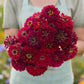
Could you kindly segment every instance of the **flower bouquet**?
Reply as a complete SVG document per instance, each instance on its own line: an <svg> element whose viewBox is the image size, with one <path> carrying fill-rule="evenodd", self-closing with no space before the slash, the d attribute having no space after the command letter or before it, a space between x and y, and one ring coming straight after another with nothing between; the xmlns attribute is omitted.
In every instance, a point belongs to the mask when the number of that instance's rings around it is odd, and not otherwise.
<svg viewBox="0 0 84 84"><path fill-rule="evenodd" d="M26 70L28 73L34 76L38 76L44 74L48 67L57 67L61 66L64 62L65 61L72 59L77 53L77 49L76 45L77 39L76 33L73 30L74 23L71 18L72 17L62 14L64 13L60 14L60 11L53 5L48 5L43 8L41 12L34 13L31 17L27 18L25 24L24 22L24 27L20 29L17 35L17 39L15 36L11 37L13 36L6 37L5 41L4 42L6 48L8 48L8 53L11 59L11 63L13 67L17 70L22 71Z"/></svg>

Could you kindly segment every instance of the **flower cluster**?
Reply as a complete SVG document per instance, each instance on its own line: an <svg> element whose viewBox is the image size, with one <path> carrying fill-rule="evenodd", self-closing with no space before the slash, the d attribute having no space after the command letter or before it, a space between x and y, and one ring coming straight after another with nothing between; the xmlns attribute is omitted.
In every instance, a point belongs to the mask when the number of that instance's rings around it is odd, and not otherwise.
<svg viewBox="0 0 84 84"><path fill-rule="evenodd" d="M63 12L60 16L60 11L53 5L49 5L45 7L44 7L41 12L38 12L32 15L31 17L27 18L26 22L24 23L24 27L20 29L17 35L18 38L13 37L13 39L11 36L7 37L4 43L6 47L6 48L10 48L8 50L9 55L11 58L12 66L17 70L22 71L27 70L27 72L34 76L38 76L42 74L46 71L49 66L52 67L57 67L61 66L64 62L65 61L72 59L77 53L77 46L76 48L77 37L74 31L73 30L74 23L71 18L72 17L63 14Z"/></svg>

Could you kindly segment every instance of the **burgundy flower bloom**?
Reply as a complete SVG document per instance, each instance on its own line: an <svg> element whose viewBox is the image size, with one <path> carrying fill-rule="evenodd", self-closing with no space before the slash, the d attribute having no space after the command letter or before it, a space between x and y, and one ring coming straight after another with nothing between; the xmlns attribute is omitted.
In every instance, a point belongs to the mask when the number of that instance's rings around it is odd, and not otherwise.
<svg viewBox="0 0 84 84"><path fill-rule="evenodd" d="M22 43L20 44L25 43L25 41L28 35L29 31L29 29L27 29L23 27L23 28L20 29L17 35L19 40L19 41Z"/></svg>
<svg viewBox="0 0 84 84"><path fill-rule="evenodd" d="M12 59L11 62L11 63L15 70L16 68L17 72L19 70L20 71L24 71L26 66L27 65L23 62L24 61L20 59L16 60Z"/></svg>
<svg viewBox="0 0 84 84"><path fill-rule="evenodd" d="M35 29L42 28L48 25L48 22L44 19L37 19L33 24L33 28Z"/></svg>
<svg viewBox="0 0 84 84"><path fill-rule="evenodd" d="M54 5L49 5L43 8L40 16L41 18L50 19L56 20L58 17L60 13L60 12L57 7L56 9Z"/></svg>
<svg viewBox="0 0 84 84"><path fill-rule="evenodd" d="M34 13L33 16L35 19L39 19L40 17L40 12L36 12L38 13Z"/></svg>
<svg viewBox="0 0 84 84"><path fill-rule="evenodd" d="M13 45L18 42L19 42L17 38L14 36L9 36L8 38L7 36L4 42L6 48L7 48L11 45Z"/></svg>
<svg viewBox="0 0 84 84"><path fill-rule="evenodd" d="M28 46L24 46L22 50L23 54L22 52L21 58L24 62L30 64L30 63L34 63L36 59L36 52L34 51L37 51L36 48L31 48Z"/></svg>
<svg viewBox="0 0 84 84"><path fill-rule="evenodd" d="M71 41L71 45L75 45L77 42L78 37L77 36L75 32L73 30L72 32Z"/></svg>
<svg viewBox="0 0 84 84"><path fill-rule="evenodd" d="M20 58L21 54L21 51L20 46L16 45L11 45L9 48L8 52L9 56L13 59L17 59L16 60Z"/></svg>
<svg viewBox="0 0 84 84"><path fill-rule="evenodd" d="M64 61L70 60L71 59L75 57L77 53L77 47L76 46L72 46L68 45L64 50L63 57Z"/></svg>
<svg viewBox="0 0 84 84"><path fill-rule="evenodd" d="M36 60L37 58L36 63L36 64L41 67L46 67L50 64L51 60L52 59L50 54L46 52L48 51L46 49L44 50L40 50L36 55Z"/></svg>
<svg viewBox="0 0 84 84"><path fill-rule="evenodd" d="M74 22L71 18L70 16L64 15L63 12L59 18L58 18L57 22L62 24L63 27L67 28L67 29L72 31L73 30Z"/></svg>
<svg viewBox="0 0 84 84"><path fill-rule="evenodd" d="M33 23L35 19L32 15L31 17L27 18L25 24L24 22L24 27L28 29L33 26Z"/></svg>
<svg viewBox="0 0 84 84"><path fill-rule="evenodd" d="M42 27L38 33L37 33L41 40L42 41L46 44L46 43L51 42L54 40L54 29L53 29L49 26L48 25L46 26L43 28Z"/></svg>
<svg viewBox="0 0 84 84"><path fill-rule="evenodd" d="M38 37L37 33L33 32L29 32L29 33L26 39L26 44L30 47L37 47L35 48L41 47L42 43L39 36Z"/></svg>
<svg viewBox="0 0 84 84"><path fill-rule="evenodd" d="M55 51L51 54L52 56L51 62L49 66L54 67L58 67L62 65L63 63L63 59L62 52L58 51Z"/></svg>
<svg viewBox="0 0 84 84"><path fill-rule="evenodd" d="M32 75L35 76L39 76L43 74L44 74L44 73L47 69L47 67L40 67L36 65L30 65L26 67L27 72Z"/></svg>
<svg viewBox="0 0 84 84"><path fill-rule="evenodd" d="M66 46L69 42L70 44L71 38L71 31L70 33L67 29L59 28L55 31L54 41L59 45L62 47Z"/></svg>

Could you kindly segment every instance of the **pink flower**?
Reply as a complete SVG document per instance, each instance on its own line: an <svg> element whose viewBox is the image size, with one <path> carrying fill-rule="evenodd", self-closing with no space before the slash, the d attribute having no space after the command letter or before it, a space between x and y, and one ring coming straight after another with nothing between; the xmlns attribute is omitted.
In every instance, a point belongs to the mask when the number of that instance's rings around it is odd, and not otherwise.
<svg viewBox="0 0 84 84"><path fill-rule="evenodd" d="M39 76L43 74L44 74L44 73L47 69L47 67L40 67L36 65L30 65L26 67L27 72L32 75L35 76Z"/></svg>
<svg viewBox="0 0 84 84"><path fill-rule="evenodd" d="M13 45L18 42L19 42L17 38L14 36L9 36L8 38L7 36L4 42L6 48L7 48L11 45Z"/></svg>
<svg viewBox="0 0 84 84"><path fill-rule="evenodd" d="M9 48L8 52L9 56L13 59L17 59L16 60L20 58L21 54L21 51L20 46L16 45L11 45Z"/></svg>
<svg viewBox="0 0 84 84"><path fill-rule="evenodd" d="M27 65L23 62L24 61L20 59L16 60L12 59L11 62L11 63L15 70L16 68L17 72L19 70L20 71L24 71L26 66Z"/></svg>

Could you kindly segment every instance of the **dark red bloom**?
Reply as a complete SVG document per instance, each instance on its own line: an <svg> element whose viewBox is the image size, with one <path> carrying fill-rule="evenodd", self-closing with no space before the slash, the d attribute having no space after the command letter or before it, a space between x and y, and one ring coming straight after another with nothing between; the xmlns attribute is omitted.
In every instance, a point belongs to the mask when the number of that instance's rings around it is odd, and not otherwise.
<svg viewBox="0 0 84 84"><path fill-rule="evenodd" d="M35 19L39 19L40 17L40 12L36 12L38 13L34 13L33 16Z"/></svg>
<svg viewBox="0 0 84 84"><path fill-rule="evenodd" d="M41 47L42 43L39 36L38 37L37 33L33 32L29 32L29 33L26 39L26 44L30 47L35 47L36 48Z"/></svg>
<svg viewBox="0 0 84 84"><path fill-rule="evenodd" d="M8 38L7 36L4 42L6 48L7 48L11 45L13 45L18 42L19 42L17 38L14 36L9 36Z"/></svg>
<svg viewBox="0 0 84 84"><path fill-rule="evenodd" d="M54 5L49 5L47 6L46 6L42 9L40 17L43 18L47 19L51 19L56 20L58 17L60 13L60 12L57 7L56 9Z"/></svg>
<svg viewBox="0 0 84 84"><path fill-rule="evenodd" d="M24 27L28 29L31 27L32 27L32 25L34 21L35 20L33 16L32 16L28 18L27 17L25 24L24 22Z"/></svg>
<svg viewBox="0 0 84 84"><path fill-rule="evenodd" d="M43 19L40 18L36 20L33 24L33 28L35 29L42 28L48 25L48 22L44 19Z"/></svg>
<svg viewBox="0 0 84 84"><path fill-rule="evenodd" d="M53 29L49 26L48 25L46 26L43 28L42 27L38 33L37 31L37 33L41 40L42 41L46 44L46 43L51 42L54 40L54 29Z"/></svg>
<svg viewBox="0 0 84 84"><path fill-rule="evenodd" d="M77 47L75 46L71 46L69 45L64 49L63 56L64 61L70 60L71 59L75 57L77 53Z"/></svg>
<svg viewBox="0 0 84 84"><path fill-rule="evenodd" d="M18 38L22 45L22 43L25 43L25 41L28 35L29 31L29 29L27 29L23 27L23 28L20 29L17 35Z"/></svg>
<svg viewBox="0 0 84 84"><path fill-rule="evenodd" d="M72 30L71 41L71 45L75 45L77 42L78 38L75 32L73 31Z"/></svg>
<svg viewBox="0 0 84 84"><path fill-rule="evenodd" d="M9 56L13 59L17 59L16 60L20 58L21 54L21 50L20 46L16 45L11 45L9 48L8 52Z"/></svg>
<svg viewBox="0 0 84 84"><path fill-rule="evenodd" d="M35 76L39 76L43 74L44 74L44 73L47 69L47 67L40 67L36 65L30 65L26 67L27 72L32 75Z"/></svg>
<svg viewBox="0 0 84 84"><path fill-rule="evenodd" d="M16 60L12 59L11 62L11 63L15 70L16 69L18 71L24 71L26 66L27 65L23 62L24 61L20 59Z"/></svg>
<svg viewBox="0 0 84 84"><path fill-rule="evenodd" d="M37 58L36 63L36 64L41 67L46 67L50 64L52 57L51 56L45 48L44 50L37 51L39 52L36 54L36 60Z"/></svg>
<svg viewBox="0 0 84 84"><path fill-rule="evenodd" d="M71 38L71 32L69 32L69 30L61 28L58 28L55 32L54 40L56 43L62 47L67 46L65 45L70 44Z"/></svg>
<svg viewBox="0 0 84 84"><path fill-rule="evenodd" d="M63 60L62 52L58 51L55 51L51 54L52 56L51 62L49 66L54 67L58 67L62 65L64 61Z"/></svg>
<svg viewBox="0 0 84 84"><path fill-rule="evenodd" d="M24 62L30 64L30 63L34 63L36 59L36 50L37 52L36 48L32 48L28 46L24 46L22 50L23 54L22 52L21 58Z"/></svg>

